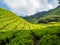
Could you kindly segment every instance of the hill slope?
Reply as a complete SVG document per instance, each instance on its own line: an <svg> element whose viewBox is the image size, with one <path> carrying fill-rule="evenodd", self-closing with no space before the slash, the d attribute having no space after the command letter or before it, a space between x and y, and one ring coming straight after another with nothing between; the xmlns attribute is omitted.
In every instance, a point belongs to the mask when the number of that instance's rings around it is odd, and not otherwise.
<svg viewBox="0 0 60 45"><path fill-rule="evenodd" d="M48 13L44 15L44 16L39 19L38 23L44 23L55 22L60 22L60 6L58 6L58 7L52 10Z"/></svg>
<svg viewBox="0 0 60 45"><path fill-rule="evenodd" d="M24 30L32 29L39 28L39 27L34 25L27 22L23 19L20 17L19 17L13 13L7 10L0 8L0 30L21 30L19 29Z"/></svg>
<svg viewBox="0 0 60 45"><path fill-rule="evenodd" d="M60 6L57 7L57 8L47 11L40 12L35 14L31 16L28 16L28 17L22 17L28 21L32 23L42 23L45 22L47 20L51 21L52 20L52 21L56 21L56 22L60 20ZM53 19L52 18L53 18ZM57 21L56 20L57 20Z"/></svg>
<svg viewBox="0 0 60 45"><path fill-rule="evenodd" d="M24 19L31 23L37 23L39 18L43 16L45 14L49 12L45 11L42 11L44 12L39 12L33 15L29 16L23 17Z"/></svg>

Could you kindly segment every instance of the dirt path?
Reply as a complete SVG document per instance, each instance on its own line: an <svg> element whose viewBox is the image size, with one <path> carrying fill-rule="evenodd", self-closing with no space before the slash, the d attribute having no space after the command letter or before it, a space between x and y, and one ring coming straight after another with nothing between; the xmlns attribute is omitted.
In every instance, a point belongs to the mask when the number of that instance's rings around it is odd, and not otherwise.
<svg viewBox="0 0 60 45"><path fill-rule="evenodd" d="M40 39L38 35L37 37L33 31L31 31L31 34L33 38L32 40L33 40L34 45L38 45L38 40Z"/></svg>

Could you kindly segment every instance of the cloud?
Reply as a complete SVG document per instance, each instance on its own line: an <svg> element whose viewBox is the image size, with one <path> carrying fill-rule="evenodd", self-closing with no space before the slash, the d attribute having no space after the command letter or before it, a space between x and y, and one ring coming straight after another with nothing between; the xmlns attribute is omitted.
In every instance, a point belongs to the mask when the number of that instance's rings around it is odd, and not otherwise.
<svg viewBox="0 0 60 45"><path fill-rule="evenodd" d="M58 0L48 0L51 5L52 3L52 5L55 9L59 4L58 5Z"/></svg>
<svg viewBox="0 0 60 45"><path fill-rule="evenodd" d="M48 3L48 0L3 0L3 4L4 2L11 10L12 11L17 14L20 15L20 14L27 15L32 15L36 13L36 12L45 11L50 10L48 9L53 9L55 7L53 5Z"/></svg>
<svg viewBox="0 0 60 45"><path fill-rule="evenodd" d="M49 9L53 9L54 7L50 4L48 4Z"/></svg>

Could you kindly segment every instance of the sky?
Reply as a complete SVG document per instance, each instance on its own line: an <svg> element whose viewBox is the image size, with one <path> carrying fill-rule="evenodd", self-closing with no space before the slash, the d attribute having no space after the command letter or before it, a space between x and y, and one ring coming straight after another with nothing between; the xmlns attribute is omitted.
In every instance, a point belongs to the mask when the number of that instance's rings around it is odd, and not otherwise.
<svg viewBox="0 0 60 45"><path fill-rule="evenodd" d="M0 8L4 8L11 11L20 16L27 16L28 15L29 16L34 14L38 12L47 11L51 9L53 9L57 7L59 5L57 0L0 0Z"/></svg>

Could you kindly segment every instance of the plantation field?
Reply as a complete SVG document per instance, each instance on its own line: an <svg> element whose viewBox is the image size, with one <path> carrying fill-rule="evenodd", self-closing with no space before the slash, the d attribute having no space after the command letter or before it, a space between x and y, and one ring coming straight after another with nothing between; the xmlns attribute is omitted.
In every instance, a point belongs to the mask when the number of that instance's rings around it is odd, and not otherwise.
<svg viewBox="0 0 60 45"><path fill-rule="evenodd" d="M60 45L60 26L49 26L43 29L39 29L41 30L38 29L34 30L19 30L5 31L0 31L0 45Z"/></svg>
<svg viewBox="0 0 60 45"><path fill-rule="evenodd" d="M44 28L48 26L53 26L53 25L57 26L60 25L60 21L59 23L45 24L32 24L26 21L20 17L19 17L13 13L7 10L3 9L0 8L0 30L26 30L39 29Z"/></svg>
<svg viewBox="0 0 60 45"><path fill-rule="evenodd" d="M22 18L11 12L7 10L0 8L0 45L60 45L60 22L51 22L47 24L32 24L26 21Z"/></svg>
<svg viewBox="0 0 60 45"><path fill-rule="evenodd" d="M0 9L0 30L20 30L21 28L22 30L26 30L27 29L28 30L29 29L30 30L30 29L33 29L33 28L35 25L33 26L34 25L27 22L20 17L16 16L16 15L9 11L8 10ZM38 26L37 28L39 28ZM33 26L33 27L32 26Z"/></svg>
<svg viewBox="0 0 60 45"><path fill-rule="evenodd" d="M0 30L28 30L35 29L39 29L44 28L43 25L33 24L30 23L26 21L22 18L7 10L0 8Z"/></svg>

